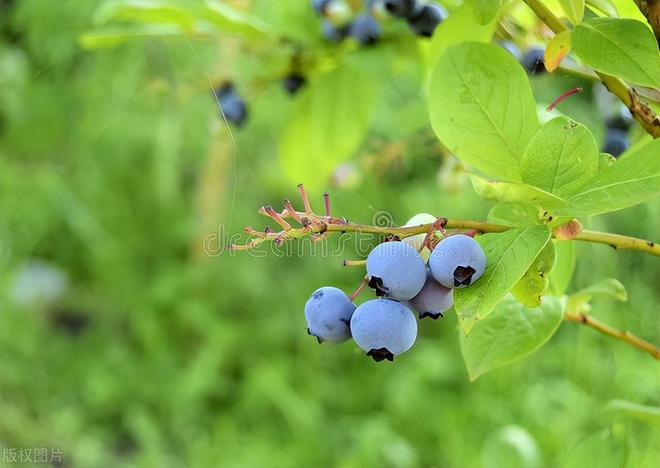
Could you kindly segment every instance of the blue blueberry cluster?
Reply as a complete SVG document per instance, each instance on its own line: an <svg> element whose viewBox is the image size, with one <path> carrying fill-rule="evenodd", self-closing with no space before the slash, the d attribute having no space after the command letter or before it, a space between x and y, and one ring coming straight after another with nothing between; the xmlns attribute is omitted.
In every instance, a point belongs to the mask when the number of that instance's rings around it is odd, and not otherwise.
<svg viewBox="0 0 660 468"><path fill-rule="evenodd" d="M322 30L324 38L331 42L338 42L350 36L361 45L374 45L382 35L382 28L379 20L389 16L397 17L405 20L413 33L423 37L430 37L438 24L448 17L448 12L439 4L417 0L367 0L364 11L353 17L351 8L345 0L311 0L312 7L317 14L322 17Z"/></svg>
<svg viewBox="0 0 660 468"><path fill-rule="evenodd" d="M366 264L368 285L375 291L377 298L365 302L357 307L343 291L333 287L323 287L314 292L306 303L305 312L309 334L317 338L318 342L342 342L352 337L356 344L377 362L385 360L393 361L394 357L407 351L413 346L417 336L416 312L420 319L427 317L436 319L453 306L453 290L470 286L483 275L486 265L486 257L480 245L471 237L460 233L444 238L432 251L427 264L419 252L408 243L401 241L392 241L383 243L374 248L367 257Z"/></svg>

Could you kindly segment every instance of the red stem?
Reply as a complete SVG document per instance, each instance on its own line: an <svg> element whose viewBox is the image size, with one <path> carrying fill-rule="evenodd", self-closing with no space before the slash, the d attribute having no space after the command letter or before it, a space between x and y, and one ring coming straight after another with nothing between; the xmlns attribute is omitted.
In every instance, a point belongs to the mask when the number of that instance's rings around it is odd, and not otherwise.
<svg viewBox="0 0 660 468"><path fill-rule="evenodd" d="M548 112L552 111L555 107L565 99L571 96L572 95L583 92L583 88L581 87L577 87L563 93L548 106L547 109Z"/></svg>

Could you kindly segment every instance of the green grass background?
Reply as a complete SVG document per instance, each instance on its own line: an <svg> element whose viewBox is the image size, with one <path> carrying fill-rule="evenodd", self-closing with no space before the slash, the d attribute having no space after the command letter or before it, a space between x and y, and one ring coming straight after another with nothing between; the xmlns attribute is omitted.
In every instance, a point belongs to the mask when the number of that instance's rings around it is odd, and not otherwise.
<svg viewBox="0 0 660 468"><path fill-rule="evenodd" d="M353 343L320 346L305 333L303 306L311 291L326 284L352 291L360 281L362 270L342 268L340 260L354 256L351 249L337 258L200 254L200 241L223 225L224 233L238 233L247 224L261 229L267 220L256 215L259 206L295 197L295 186L284 179L274 150L281 124L292 104L275 81L250 100L251 119L245 128L234 131L234 146L219 120L207 83L218 61L213 43L136 41L114 48L86 52L78 47L77 36L89 26L97 2L85 0L21 0L0 13L0 333L0 448L50 447L62 450L64 467L226 467L660 467L660 421L607 408L614 398L660 407L660 364L641 352L573 324L564 324L550 343L530 357L469 383L460 355L456 317L421 322L417 345L393 364L368 361ZM484 219L491 205L477 199L468 186L456 194L437 186L436 171L442 162L427 131L409 137L409 149L394 163L372 156L360 158L361 182L349 187L331 187L334 213L356 221L370 222L376 210L389 211L398 224L422 210L446 216ZM617 252L605 246L581 245L572 291L606 277L620 278L631 295L627 303L595 300L595 316L660 343L660 260L637 252ZM59 269L69 278L67 291L54 302L35 300L21 303L15 299L16 282L27 263L39 260ZM590 227L660 240L659 201L589 221ZM374 121L398 128L410 122L386 102ZM321 190L312 190L313 202L321 209ZM71 332L72 317L87 325Z"/></svg>

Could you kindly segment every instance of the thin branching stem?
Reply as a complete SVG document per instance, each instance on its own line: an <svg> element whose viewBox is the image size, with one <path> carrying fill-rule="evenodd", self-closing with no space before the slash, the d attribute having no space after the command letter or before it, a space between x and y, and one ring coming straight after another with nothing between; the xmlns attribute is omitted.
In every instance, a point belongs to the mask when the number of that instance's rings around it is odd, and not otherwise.
<svg viewBox="0 0 660 468"><path fill-rule="evenodd" d="M601 333L629 344L648 353L656 359L660 360L660 347L657 346L627 331L622 331L608 325L596 319L589 315L582 313L564 313L564 320L583 324Z"/></svg>

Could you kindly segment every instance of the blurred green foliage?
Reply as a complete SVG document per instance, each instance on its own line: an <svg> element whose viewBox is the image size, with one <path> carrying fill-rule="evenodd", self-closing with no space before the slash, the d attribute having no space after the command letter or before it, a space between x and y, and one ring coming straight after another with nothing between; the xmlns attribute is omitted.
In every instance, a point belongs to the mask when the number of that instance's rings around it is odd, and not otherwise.
<svg viewBox="0 0 660 468"><path fill-rule="evenodd" d="M202 243L214 233L239 233L244 225L263 226L255 210L262 205L293 197L295 188L285 176L275 151L283 120L299 106L279 88L279 76L256 90L243 90L251 106L250 124L229 136L210 92L208 80L228 71L216 42L174 37L166 41L138 40L93 51L82 50L77 39L91 28L100 0L19 0L0 2L0 362L0 448L51 447L62 450L64 467L138 466L253 467L336 466L347 467L656 467L660 458L660 422L613 400L660 407L660 366L648 356L575 325L564 324L550 343L527 358L470 383L460 355L456 317L422 323L416 347L393 364L374 364L352 344L319 346L304 331L303 305L309 293L325 283L351 291L360 281L362 271L342 268L340 259L354 256L350 250L339 258L203 254ZM399 224L418 211L483 220L491 206L458 181L458 191L438 182L437 170L445 165L427 123L414 72L381 80L388 89L375 105L370 132L354 159L354 183L332 185L333 212L366 223L380 210L387 210ZM592 310L600 318L659 342L660 269L657 257L581 244L572 292L607 277L618 277L630 292L628 303L597 299ZM592 220L592 228L658 239L660 201ZM533 83L537 96L557 96L549 88L554 77L544 76ZM242 57L231 73L268 66L252 58ZM596 135L603 132L594 114L576 107ZM320 206L324 180L314 180L313 200ZM309 23L301 23L298 37L308 37ZM589 99L589 89L573 102Z"/></svg>

